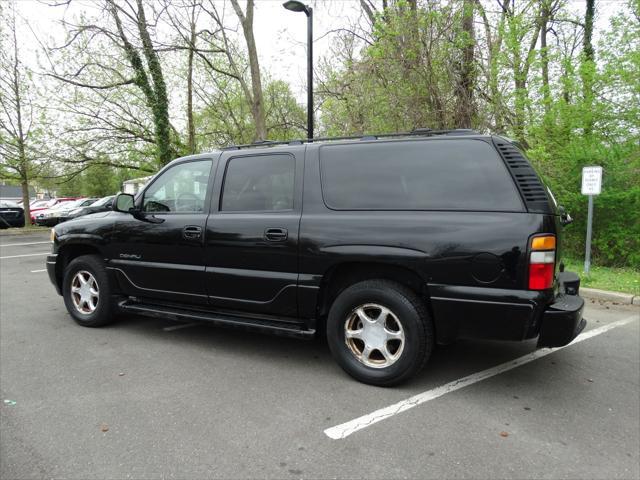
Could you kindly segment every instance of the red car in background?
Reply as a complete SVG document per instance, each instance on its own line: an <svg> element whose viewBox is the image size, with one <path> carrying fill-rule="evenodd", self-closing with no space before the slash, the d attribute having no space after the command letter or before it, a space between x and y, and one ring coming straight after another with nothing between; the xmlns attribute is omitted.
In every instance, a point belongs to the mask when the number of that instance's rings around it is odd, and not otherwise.
<svg viewBox="0 0 640 480"><path fill-rule="evenodd" d="M36 213L50 208L61 203L76 200L82 197L60 197L52 199L49 200L37 201L33 203L30 209L31 225L35 224Z"/></svg>

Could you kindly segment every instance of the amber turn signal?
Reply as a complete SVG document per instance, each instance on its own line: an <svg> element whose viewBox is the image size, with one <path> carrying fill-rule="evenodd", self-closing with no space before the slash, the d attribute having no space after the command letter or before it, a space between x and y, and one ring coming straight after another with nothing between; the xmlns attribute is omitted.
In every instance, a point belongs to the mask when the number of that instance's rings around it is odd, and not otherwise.
<svg viewBox="0 0 640 480"><path fill-rule="evenodd" d="M556 246L556 236L539 236L539 237L533 237L531 246L532 250L555 250Z"/></svg>

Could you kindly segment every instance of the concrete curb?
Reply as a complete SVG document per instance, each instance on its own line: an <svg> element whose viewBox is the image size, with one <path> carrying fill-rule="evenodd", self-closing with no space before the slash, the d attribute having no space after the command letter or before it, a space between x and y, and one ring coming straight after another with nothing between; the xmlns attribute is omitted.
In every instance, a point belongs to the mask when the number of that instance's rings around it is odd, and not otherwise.
<svg viewBox="0 0 640 480"><path fill-rule="evenodd" d="M632 294L602 290L592 288L580 287L580 295L585 298L611 302L629 305L640 305L640 296L635 296Z"/></svg>

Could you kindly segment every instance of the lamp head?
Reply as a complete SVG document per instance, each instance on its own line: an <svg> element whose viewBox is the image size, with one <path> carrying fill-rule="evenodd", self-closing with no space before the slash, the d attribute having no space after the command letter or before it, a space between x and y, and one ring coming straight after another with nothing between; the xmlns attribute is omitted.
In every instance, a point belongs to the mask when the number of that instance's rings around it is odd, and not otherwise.
<svg viewBox="0 0 640 480"><path fill-rule="evenodd" d="M295 12L303 12L309 16L309 12L308 7L301 2L297 0L289 0L283 3L283 7L288 10Z"/></svg>

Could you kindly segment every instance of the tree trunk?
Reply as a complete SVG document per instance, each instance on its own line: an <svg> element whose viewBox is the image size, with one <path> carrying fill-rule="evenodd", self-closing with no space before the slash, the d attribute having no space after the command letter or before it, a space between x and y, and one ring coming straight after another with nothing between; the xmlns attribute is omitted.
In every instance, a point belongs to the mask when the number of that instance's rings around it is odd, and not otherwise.
<svg viewBox="0 0 640 480"><path fill-rule="evenodd" d="M474 60L475 38L474 26L473 22L474 18L474 0L464 0L462 7L462 20L461 24L464 43L462 48L456 90L457 103L455 115L455 126L459 128L471 128L475 114L474 102L473 97L474 83Z"/></svg>
<svg viewBox="0 0 640 480"><path fill-rule="evenodd" d="M499 55L502 48L504 27L507 14L506 4L503 5L496 31L495 38L492 34L492 25L480 0L476 0L476 7L482 19L483 24L487 41L488 55L487 61L488 65L486 76L489 94L489 107L493 116L494 122L493 128L496 133L505 133L502 93L500 89L498 80L500 71L499 64Z"/></svg>
<svg viewBox="0 0 640 480"><path fill-rule="evenodd" d="M249 59L252 88L251 105L252 114L255 125L255 141L265 140L267 136L260 69L253 29L254 0L247 0L246 10L244 14L237 0L231 0L234 9L241 23L247 47Z"/></svg>
<svg viewBox="0 0 640 480"><path fill-rule="evenodd" d="M550 16L549 4L545 1L542 7L541 18L540 43L541 70L542 78L542 87L543 101L545 120L545 124L548 122L551 105L551 95L549 81L549 63L547 45L547 36L548 24Z"/></svg>
<svg viewBox="0 0 640 480"><path fill-rule="evenodd" d="M586 0L586 6L584 28L583 53L583 61L581 67L581 74L583 85L584 115L584 131L585 135L591 135L593 128L593 115L592 111L594 98L593 87L594 78L596 70L595 61L595 54L592 42L595 12L595 0Z"/></svg>
<svg viewBox="0 0 640 480"><path fill-rule="evenodd" d="M22 190L22 194L23 206L24 212L25 226L29 226L31 221L30 216L30 202L29 187L27 179L24 179L21 184Z"/></svg>
<svg viewBox="0 0 640 480"><path fill-rule="evenodd" d="M196 149L195 128L193 112L193 67L195 44L196 41L195 20L193 16L195 10L192 10L192 15L190 23L190 41L188 55L187 88L187 112L188 134L188 149L190 154L196 153Z"/></svg>
<svg viewBox="0 0 640 480"><path fill-rule="evenodd" d="M19 167L17 170L20 176L22 190L23 206L25 218L25 226L30 224L30 208L28 183L29 175L29 162L27 157L25 144L27 136L23 125L22 112L22 98L19 81L20 76L19 72L20 66L17 39L15 17L12 24L13 46L14 59L13 66L12 87L13 91L17 124L16 139L18 150Z"/></svg>
<svg viewBox="0 0 640 480"><path fill-rule="evenodd" d="M528 48L523 55L522 48L522 43L525 37L520 35L519 30L519 20L511 12L508 19L511 38L511 49L513 69L513 74L515 90L514 95L514 123L513 127L515 134L517 140L526 147L527 143L525 137L526 110L529 97L529 93L527 89L528 73L535 57L535 48L539 39L541 22L540 12L537 13L533 27L535 28L532 34L529 43Z"/></svg>
<svg viewBox="0 0 640 480"><path fill-rule="evenodd" d="M523 77L522 72L515 72L515 89L514 122L514 131L516 139L521 143L525 142L524 134L525 112L527 100L526 81Z"/></svg>

